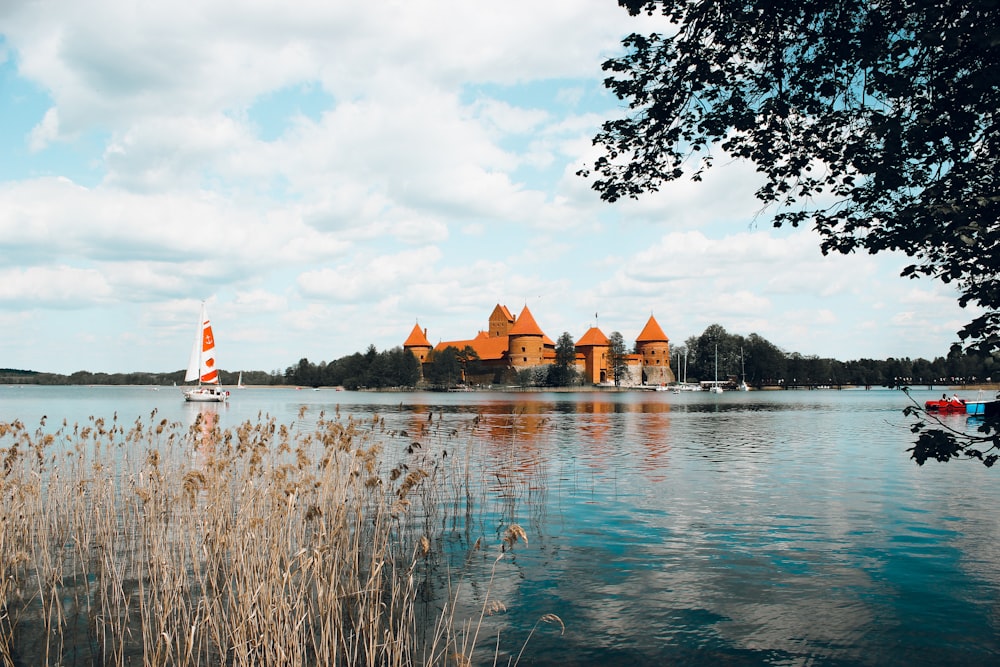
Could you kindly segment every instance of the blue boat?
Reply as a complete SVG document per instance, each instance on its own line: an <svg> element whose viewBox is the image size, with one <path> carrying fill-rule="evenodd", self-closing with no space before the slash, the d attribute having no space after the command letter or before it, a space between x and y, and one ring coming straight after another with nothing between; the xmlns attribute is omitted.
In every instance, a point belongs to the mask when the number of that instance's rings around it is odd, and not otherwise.
<svg viewBox="0 0 1000 667"><path fill-rule="evenodd" d="M989 400L985 401L977 400L975 401L965 401L966 411L967 415L990 416L1000 415L1000 400Z"/></svg>

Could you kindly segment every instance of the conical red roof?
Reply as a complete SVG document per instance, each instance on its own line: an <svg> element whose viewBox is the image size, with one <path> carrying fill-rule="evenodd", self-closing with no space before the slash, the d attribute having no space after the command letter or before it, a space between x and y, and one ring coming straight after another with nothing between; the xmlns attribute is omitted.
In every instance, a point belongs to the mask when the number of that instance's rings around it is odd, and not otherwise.
<svg viewBox="0 0 1000 667"><path fill-rule="evenodd" d="M545 336L544 334L534 319L527 306L525 306L516 320L515 323L509 332L510 336L527 335Z"/></svg>
<svg viewBox="0 0 1000 667"><path fill-rule="evenodd" d="M609 340L598 327L591 327L575 345L578 347L585 346L605 346L609 345Z"/></svg>
<svg viewBox="0 0 1000 667"><path fill-rule="evenodd" d="M419 323L417 323L404 343L402 347L432 347L426 336L425 332L420 328Z"/></svg>
<svg viewBox="0 0 1000 667"><path fill-rule="evenodd" d="M653 316L651 315L648 321L636 340L637 343L648 342L669 342L668 338Z"/></svg>

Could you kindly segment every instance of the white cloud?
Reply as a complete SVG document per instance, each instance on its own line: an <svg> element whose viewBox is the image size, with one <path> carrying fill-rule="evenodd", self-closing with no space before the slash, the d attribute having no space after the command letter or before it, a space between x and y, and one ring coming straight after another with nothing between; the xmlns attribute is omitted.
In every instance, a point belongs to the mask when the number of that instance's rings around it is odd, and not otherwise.
<svg viewBox="0 0 1000 667"><path fill-rule="evenodd" d="M297 283L304 296L311 299L322 299L334 302L344 302L377 301L397 290L401 286L420 280L423 275L432 269L441 256L440 250L432 245L390 255L367 258L359 257L333 267L304 272L298 278Z"/></svg>
<svg viewBox="0 0 1000 667"><path fill-rule="evenodd" d="M57 138L59 134L59 116L57 108L50 108L43 117L42 121L31 130L28 143L30 151L37 152L42 150L49 144Z"/></svg>
<svg viewBox="0 0 1000 667"><path fill-rule="evenodd" d="M10 164L0 187L0 291L8 308L74 309L80 335L94 341L78 354L125 335L162 369L175 367L199 301L206 298L235 345L230 359L245 368L282 368L302 356L325 360L375 344L381 348L400 343L416 318L442 338L461 338L483 328L494 303L531 307L547 334L581 334L600 310L602 326L633 336L653 311L675 341L717 322L738 333L760 332L785 348L839 356L896 345L896 355L943 349L963 316L946 289L899 280L896 257L821 257L815 235L797 230L773 231L753 196L759 179L750 166L721 156L702 184L680 180L637 202L602 203L576 171L595 156L591 138L601 121L622 109L602 88L600 64L628 32L650 30L659 19L634 18L607 0L512 1L500 4L383 0L366 3L296 2L294 10L271 0L211 0L180 6L119 0L43 1L4 6L4 49L14 54L5 66L33 97L24 107L0 91L0 109L38 109L8 140L32 150ZM45 359L57 371L88 366L64 344L65 356ZM25 346L5 362L39 368L33 348ZM14 309L20 328L41 327L44 321Z"/></svg>
<svg viewBox="0 0 1000 667"><path fill-rule="evenodd" d="M109 298L112 293L110 286L98 271L91 269L82 269L66 266L32 267L24 269L10 269L0 270L0 303L16 306L34 308L55 308L78 307L82 303L95 304Z"/></svg>

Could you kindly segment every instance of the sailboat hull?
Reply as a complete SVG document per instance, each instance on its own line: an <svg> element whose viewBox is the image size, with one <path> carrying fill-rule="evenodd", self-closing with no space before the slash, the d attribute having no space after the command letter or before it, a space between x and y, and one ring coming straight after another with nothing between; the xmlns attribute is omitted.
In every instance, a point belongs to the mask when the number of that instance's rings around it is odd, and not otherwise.
<svg viewBox="0 0 1000 667"><path fill-rule="evenodd" d="M185 401L192 402L225 402L229 396L229 392L218 387L200 386L183 392Z"/></svg>

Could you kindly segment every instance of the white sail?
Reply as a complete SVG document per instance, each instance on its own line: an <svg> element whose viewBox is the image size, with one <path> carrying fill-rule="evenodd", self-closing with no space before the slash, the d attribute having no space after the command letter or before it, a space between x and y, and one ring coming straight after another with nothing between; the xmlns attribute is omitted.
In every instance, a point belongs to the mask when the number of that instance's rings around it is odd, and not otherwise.
<svg viewBox="0 0 1000 667"><path fill-rule="evenodd" d="M201 361L201 355L202 337L201 324L199 323L194 339L187 369L184 379L185 383L200 379ZM202 323L204 320L204 307L202 313Z"/></svg>
<svg viewBox="0 0 1000 667"><path fill-rule="evenodd" d="M186 382L198 379L199 383L218 384L219 380L218 372L215 367L214 350L214 338L210 321L208 317L206 307L202 304L200 321L196 333L196 338L185 378Z"/></svg>

